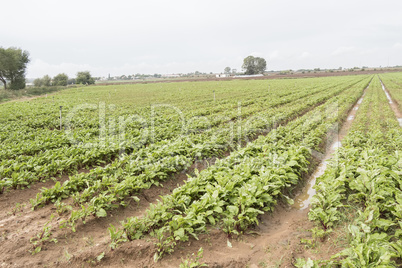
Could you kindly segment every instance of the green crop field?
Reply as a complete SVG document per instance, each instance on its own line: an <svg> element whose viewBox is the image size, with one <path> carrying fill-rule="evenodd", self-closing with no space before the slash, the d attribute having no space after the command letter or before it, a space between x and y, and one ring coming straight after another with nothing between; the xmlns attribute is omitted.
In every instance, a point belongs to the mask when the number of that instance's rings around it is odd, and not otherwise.
<svg viewBox="0 0 402 268"><path fill-rule="evenodd" d="M178 267L201 267L201 262L212 267L244 267L252 263L253 247L266 255L274 249L270 236L263 240L255 237L265 237L259 226L284 209L288 210L298 192L309 178L346 121L353 120L341 145L331 157L324 175L317 178L316 191L306 212L305 223L312 236L308 239L295 237L292 241L300 250L282 246L289 263L298 267L399 267L402 263L402 132L398 121L402 107L402 73L386 73L379 75L361 75L313 78L160 83L125 85L91 86L66 89L56 93L27 101L0 104L0 243L0 261L5 265L26 266L77 266ZM342 245L323 253L329 239L343 241ZM222 266L217 261L222 254L231 261ZM305 251L305 243L316 248ZM352 118L347 117L354 109L357 114ZM360 107L353 108L361 97ZM247 241L253 246L241 247ZM342 227L345 231L339 236Z"/></svg>

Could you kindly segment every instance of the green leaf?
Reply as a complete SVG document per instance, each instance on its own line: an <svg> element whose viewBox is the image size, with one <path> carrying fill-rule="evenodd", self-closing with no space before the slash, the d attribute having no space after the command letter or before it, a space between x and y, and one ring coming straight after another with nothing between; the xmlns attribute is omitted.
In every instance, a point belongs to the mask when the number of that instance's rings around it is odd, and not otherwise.
<svg viewBox="0 0 402 268"><path fill-rule="evenodd" d="M216 224L215 220L213 216L208 216L208 219L211 224L214 225Z"/></svg>
<svg viewBox="0 0 402 268"><path fill-rule="evenodd" d="M215 206L214 209L214 211L218 213L222 213L223 211L221 207L217 206Z"/></svg>
<svg viewBox="0 0 402 268"><path fill-rule="evenodd" d="M107 216L107 212L102 208L100 209L96 212L96 216L100 218L101 217L106 217Z"/></svg>
<svg viewBox="0 0 402 268"><path fill-rule="evenodd" d="M184 237L185 233L185 230L182 228L179 229L174 232L175 239L178 240L179 240Z"/></svg>
<svg viewBox="0 0 402 268"><path fill-rule="evenodd" d="M239 211L239 208L235 206L227 206L226 208L228 212L229 210L230 214L235 215L237 215Z"/></svg>
<svg viewBox="0 0 402 268"><path fill-rule="evenodd" d="M99 262L104 258L105 254L105 252L102 252L101 254L96 257L96 260Z"/></svg>

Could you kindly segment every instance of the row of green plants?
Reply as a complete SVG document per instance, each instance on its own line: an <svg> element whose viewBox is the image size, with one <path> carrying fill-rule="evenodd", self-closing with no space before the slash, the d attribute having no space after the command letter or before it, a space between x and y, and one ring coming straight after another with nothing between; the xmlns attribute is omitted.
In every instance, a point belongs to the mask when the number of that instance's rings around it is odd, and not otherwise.
<svg viewBox="0 0 402 268"><path fill-rule="evenodd" d="M122 153L122 148L127 147L127 153L132 153L138 150L120 141L118 138L104 141L103 145L99 138L86 140L91 144L100 145L88 147L77 144L54 149L45 150L31 156L27 155L21 155L12 159L5 159L0 162L0 192L10 188L18 188L26 186L33 182L47 179L64 173L71 174L76 173L78 169L102 165L111 161ZM274 112L279 116L275 119L279 121L281 117L286 118L290 115L283 111L289 106L297 105L298 109L300 104L307 107L311 104L324 99L345 89L348 85L340 85L328 92L322 90L315 94L300 98L301 94L289 94L294 99L275 100L268 103L267 108L258 105L248 106L241 111L243 116L259 115L258 111L264 110L260 117L265 118L271 118ZM159 146L165 146L164 140L182 141L183 137L174 138L181 129L177 125L168 123L174 120L170 117L168 118L160 117L163 122L162 126L153 126L158 137L154 138ZM131 144L140 144L139 148L149 146L152 141L144 141L141 133L149 131L138 126L130 132L123 140L129 140ZM249 136L260 129L267 129L266 121L253 120L247 127L250 132L244 134ZM215 128L209 129L208 136L215 135L214 130L218 128L226 128L219 125L224 124L228 129L233 122L228 122L220 119L223 117L219 115L209 115L216 121ZM82 136L86 133L92 135L94 131L99 131L94 123L93 129L84 129L80 132ZM288 101L288 105L278 106L278 102L282 103ZM220 136L228 137L228 133L220 134ZM61 143L66 139L61 136L57 136L61 138ZM194 129L196 127L199 129L199 126L190 126ZM296 108L289 111L298 111ZM190 142L190 145L195 142ZM138 135L138 128L140 131Z"/></svg>
<svg viewBox="0 0 402 268"><path fill-rule="evenodd" d="M1 159L12 158L19 154L32 155L38 152L55 148L58 143L60 148L69 143L69 139L61 132L51 131L58 127L59 122L58 118L59 106L54 104L49 107L47 102L42 103L36 103L29 105L17 105L15 104L4 113L3 122L0 126L2 130L0 137ZM215 125L220 123L218 119L235 119L238 115L237 106L238 100L242 100L241 105L244 110L241 116L247 116L251 114L261 107L273 107L281 105L320 91L326 90L334 85L330 83L328 86L314 87L298 89L289 88L277 88L280 93L264 92L251 93L246 96L241 96L241 99L232 98L231 103L226 100L214 103L208 106L192 107L191 110L180 108L186 120L193 117L202 116L207 116L208 121ZM96 115L97 111L82 111L75 117L71 119L75 136L93 137L99 134L99 119ZM118 121L119 117L123 115L134 114L141 116L144 120L149 122L150 112L149 106L144 109L127 110L125 106L124 108L112 114L107 114L108 119L112 116L115 121ZM156 114L155 125L167 124L172 125L176 124L177 118L173 124L171 115L177 115L173 109L164 109L162 120ZM133 127L137 130L144 127L142 124L127 124L128 128ZM69 107L65 107L65 111L70 111ZM31 114L31 118L26 116L27 113ZM246 109L249 105L253 109ZM34 127L41 126L40 130ZM67 112L63 112L65 118ZM76 134L77 131L84 132ZM156 113L160 112L158 109Z"/></svg>
<svg viewBox="0 0 402 268"><path fill-rule="evenodd" d="M29 144L37 150L41 150L37 153L31 151L25 150L23 155L16 155L15 150L2 150L3 154L13 155L13 158L7 159L7 157L0 162L0 176L5 178L3 181L3 185L15 188L19 186L23 186L39 180L46 179L64 172L75 171L81 168L96 165L103 164L109 162L120 153L123 144L116 139L109 141L101 146L90 146L93 148L89 148L80 144L72 145L70 140L65 135L52 131L47 131L45 135L36 137L39 138L29 142L23 141L25 145ZM127 133L123 140L129 140L134 144L147 145L148 142L142 140L142 134L150 130L139 129L142 127L137 125L137 128ZM174 125L166 122L163 126L153 126L156 134L154 141L162 141L168 137L162 133L178 133L178 128L166 127ZM99 130L97 126L92 126L92 129L83 129L80 134L93 137ZM97 137L92 139L86 139L84 144L101 144L101 140ZM46 139L47 133L56 134L56 139ZM17 150L22 147L7 140L3 144L13 144ZM40 147L39 144L43 144L47 147ZM172 121L170 118L165 121ZM77 138L77 131L74 136ZM52 148L55 144L57 148ZM6 183L8 176L8 186Z"/></svg>
<svg viewBox="0 0 402 268"><path fill-rule="evenodd" d="M286 125L273 130L267 136L260 136L255 140L204 170L189 178L184 185L175 189L172 194L161 197L161 201L155 204L151 204L144 216L125 219L121 228L111 226L109 230L111 237L111 249L116 248L120 243L150 237L154 239L157 250L154 257L156 261L165 254L173 252L177 244L193 238L198 239L199 234L207 232L209 227L216 226L226 232L229 238L241 234L250 226L258 224L258 216L268 211L272 211L279 199L291 201L287 193L300 182L303 174L307 173L313 150L319 150L326 135L336 124L344 120L348 112L361 95L370 80L367 80L346 91Z"/></svg>
<svg viewBox="0 0 402 268"><path fill-rule="evenodd" d="M352 210L356 216L348 226L348 246L328 260L307 261L299 260L300 267L332 267L336 266L349 267L399 267L402 262L402 175L401 171L402 163L402 131L389 105L378 78L375 78L369 88L362 104L359 109L351 130L342 143L342 147L338 149L324 175L317 179L316 189L317 193L312 199L309 219L317 223L314 233L321 237L325 237L346 220L346 212Z"/></svg>
<svg viewBox="0 0 402 268"><path fill-rule="evenodd" d="M37 103L29 105L23 104L8 107L2 118L4 124L0 125L2 131L0 136L1 144L1 159L6 159L20 154L29 155L45 150L52 149L58 142L62 148L70 140L62 133L48 129L57 127L59 123L58 112L59 107L55 105L48 107L46 102L41 105ZM260 92L259 95L251 94L253 99L245 99L242 104L243 108L253 105L255 109L261 109L262 104L265 108L277 106L316 92L312 89L305 88L294 92L281 87L279 92L291 92L285 96L276 93L276 95ZM208 121L213 121L213 119L226 118L233 119L238 116L236 97L233 102L222 101L226 104L216 103L209 105L211 109L205 109L205 107L196 107L188 111L182 109L185 119L198 116L207 116ZM97 111L81 111L77 116L73 118L72 123L75 127L74 132L80 130L85 132L77 136L91 137L99 135L99 120L96 116ZM149 106L146 109L132 110L123 109L115 114L113 119L118 120L119 116L132 113L140 116L145 120L149 122L150 112ZM159 118L157 113L155 125L174 125L177 123L172 121L171 115L177 115L173 109L166 109L162 111L165 118ZM136 124L126 126L129 128L133 127L138 130L144 126L135 122ZM46 129L36 129L32 127L34 121L38 121L40 126ZM31 114L33 118L27 117L26 114ZM42 141L52 142L50 145ZM113 114L106 114L107 118ZM54 122L51 125L48 121ZM70 111L67 107L65 111ZM65 117L67 112L63 112ZM40 144L45 144L41 148ZM35 147L34 151L30 147ZM253 113L252 109L249 113Z"/></svg>
<svg viewBox="0 0 402 268"><path fill-rule="evenodd" d="M127 197L142 190L150 188L153 184L157 186L172 175L187 168L196 160L216 156L220 157L224 151L229 150L229 133L222 132L211 140L211 134L216 135L215 131L196 136L200 140L185 140L168 141L161 146L155 144L131 154L125 156L102 168L97 168L86 174L81 174L72 177L62 185L58 182L53 188L43 189L31 203L34 208L44 205L50 202L56 203L60 210L64 211L63 207L70 207L60 202L61 200L73 195L74 204L80 209L71 209L70 216L64 224L75 230L76 223L81 219L85 222L86 218L90 216L103 217L107 216L107 211L128 204ZM285 119L289 119L317 104L329 98L335 93L331 92L325 96L309 97L309 101L301 100L299 104L292 107L281 107L282 115ZM264 110L264 116L270 117L277 116L278 109L269 112ZM348 95L357 89L352 88L345 91L342 95ZM245 138L246 132L241 136Z"/></svg>
<svg viewBox="0 0 402 268"><path fill-rule="evenodd" d="M66 96L62 99L56 95L56 99L54 103L51 98L32 101L31 102L10 104L2 107L2 118L0 118L1 127L3 131L0 136L0 140L3 141L2 146L12 146L17 141L27 140L24 137L35 139L32 133L36 125L48 128L57 128L59 123L59 105L64 105L63 113L64 117L73 106L77 104L88 103L93 103L97 101L113 102L100 95L89 100L84 98L80 101L73 98L76 95L82 97L83 94L75 94L72 96L73 90L63 92ZM261 85L261 89L255 90L248 90L246 87L241 94L232 94L231 98L222 99L212 103L210 100L206 101L201 101L197 98L189 98L193 96L188 96L179 102L174 102L170 99L161 98L154 102L154 104L167 103L179 108L185 116L189 115L189 117L216 114L222 111L229 112L237 109L237 105L238 101L242 101L242 106L279 105L286 103L291 100L297 99L313 93L318 90L325 90L335 85L333 81L326 81L318 86L314 84L310 85L305 80L298 88L288 83L282 83L274 85L269 89ZM135 100L134 105L125 105L120 98L115 103L117 107L114 113L117 119L119 115L137 114L148 120L150 112L149 106L147 102ZM80 111L79 116L73 119L86 128L99 127L99 121L96 117L98 111L93 111L89 109L84 111ZM336 83L349 83L355 81L357 78L344 78ZM165 116L177 113L173 109L166 109L162 112ZM120 89L118 93L114 94L116 98L129 91L120 92ZM13 135L6 135L5 132L14 132L18 132ZM22 126L30 126L30 129L23 129ZM20 134L14 139L9 139L16 134ZM113 114L106 111L108 116ZM97 90L96 93L101 92L103 90ZM293 99L288 99L293 95ZM3 150L7 147L2 147Z"/></svg>
<svg viewBox="0 0 402 268"><path fill-rule="evenodd" d="M387 73L379 75L380 78L386 86L392 98L397 104L400 111L402 111L402 90L401 92L402 84L402 73Z"/></svg>

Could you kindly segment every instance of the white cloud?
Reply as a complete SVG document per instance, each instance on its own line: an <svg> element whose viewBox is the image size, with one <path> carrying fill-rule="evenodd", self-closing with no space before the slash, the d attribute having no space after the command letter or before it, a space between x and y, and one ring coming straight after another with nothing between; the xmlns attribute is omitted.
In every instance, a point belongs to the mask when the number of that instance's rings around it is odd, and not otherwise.
<svg viewBox="0 0 402 268"><path fill-rule="evenodd" d="M276 50L272 52L269 54L269 59L271 60L275 60L281 58L281 56L278 50Z"/></svg>
<svg viewBox="0 0 402 268"><path fill-rule="evenodd" d="M312 0L294 2L290 7L288 1L252 1L246 5L240 0L227 0L217 1L207 0L203 2L178 0L133 1L123 0L116 5L111 5L105 0L22 1L3 1L2 8L7 11L0 18L7 27L0 28L1 47L17 46L29 51L33 60L28 68L29 78L66 72L73 77L77 71L88 69L96 76L101 76L137 73L162 73L193 72L197 70L203 72L221 72L227 66L239 69L244 58L249 55L264 57L268 63L269 69L326 68L342 66L357 66L361 61L370 66L385 65L383 55L388 53L390 58L396 60L395 64L402 64L402 43L400 39L402 0L388 0L387 4L390 8L379 8L376 1L355 0L324 1ZM86 12L95 6L98 12ZM72 14L79 19L71 19ZM36 14L48 14L40 17Z"/></svg>
<svg viewBox="0 0 402 268"><path fill-rule="evenodd" d="M402 44L400 43L395 43L393 46L393 48L398 49L402 49Z"/></svg>
<svg viewBox="0 0 402 268"><path fill-rule="evenodd" d="M369 55L371 54L378 53L378 49L374 48L370 49L366 49L361 51L360 54L363 55Z"/></svg>
<svg viewBox="0 0 402 268"><path fill-rule="evenodd" d="M344 47L340 47L336 49L336 50L331 53L331 55L336 56L347 54L352 52L356 51L356 48L351 46L349 47L348 47L342 46Z"/></svg>
<svg viewBox="0 0 402 268"><path fill-rule="evenodd" d="M60 73L65 73L71 77L75 76L78 71L90 70L91 72L94 68L88 64L61 63L59 64L50 64L40 59L34 59L28 66L27 77L35 78L40 77L46 74L51 75L49 76L54 76Z"/></svg>
<svg viewBox="0 0 402 268"><path fill-rule="evenodd" d="M305 52L302 53L299 57L300 59L304 59L308 58L312 56L311 53L305 51Z"/></svg>
<svg viewBox="0 0 402 268"><path fill-rule="evenodd" d="M249 55L256 57L263 57L263 54L259 52L251 52Z"/></svg>

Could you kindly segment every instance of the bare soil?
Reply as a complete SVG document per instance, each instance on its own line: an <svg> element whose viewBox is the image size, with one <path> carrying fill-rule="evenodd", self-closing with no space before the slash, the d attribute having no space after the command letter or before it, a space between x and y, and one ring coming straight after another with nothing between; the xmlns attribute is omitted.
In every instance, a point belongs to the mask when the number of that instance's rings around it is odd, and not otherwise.
<svg viewBox="0 0 402 268"><path fill-rule="evenodd" d="M140 202L131 201L127 207L118 209L110 213L108 217L95 219L96 218L87 219L86 224L80 223L77 227L77 231L72 233L70 229L59 229L58 227L62 220L66 219L68 215L57 215L55 207L51 204L35 210L31 209L29 199L34 198L42 187L50 188L54 185L55 181L51 180L34 184L30 188L21 190L12 190L0 195L0 267L41 267L70 266L72 261L78 267L91 265L91 256L95 254L95 257L104 252L109 252L110 237L107 228L112 224L119 227L120 222L128 217L142 216L151 203L156 203L160 196L168 194L174 189L183 184L187 177L186 172L181 172L165 182L160 188L155 186L143 191L138 195ZM52 226L52 238L59 240L56 244L52 242L46 242L39 253L31 255L32 246L30 239L40 233L44 225L49 221L52 214L56 217L48 224ZM214 163L216 158L203 161L198 161L190 167L187 173L192 174L195 168L201 170ZM62 182L68 179L68 176L63 176L57 180ZM72 202L71 198L62 201L68 204Z"/></svg>
<svg viewBox="0 0 402 268"><path fill-rule="evenodd" d="M183 260L189 258L202 247L204 251L203 258L199 261L211 267L293 267L296 258L314 258L327 259L345 246L338 239L314 242L313 246L302 242L302 239L313 241L310 229L314 227L307 217L308 210L298 210L292 209L281 203L274 212L265 214L260 218L260 224L246 233L236 238L230 239L220 230L211 228L208 234L199 235L199 240L192 239L188 242L179 244L173 254L166 256L156 264L153 259L155 248L152 241L138 240L124 244L115 251L110 251L106 244L102 244L100 249L86 252L76 256L69 264L65 262L60 265L63 267L67 266L78 267L85 266L91 262L96 263L95 259L103 250L107 255L97 265L101 267L178 267ZM227 246L229 240L231 247Z"/></svg>
<svg viewBox="0 0 402 268"><path fill-rule="evenodd" d="M0 102L0 105L12 102L17 102L28 101L33 100L39 98L44 98L54 95L59 92L51 92L53 93L48 93L44 95L39 95L27 97L28 96L17 97L14 99L9 100L4 102Z"/></svg>
<svg viewBox="0 0 402 268"><path fill-rule="evenodd" d="M32 100L43 96L34 96L30 97L22 96L24 97L13 99L8 101L2 102L0 104L10 103L11 102L16 102L27 101Z"/></svg>

